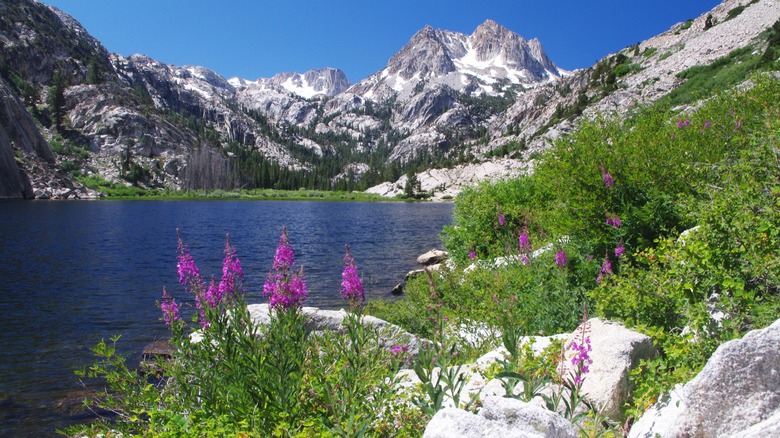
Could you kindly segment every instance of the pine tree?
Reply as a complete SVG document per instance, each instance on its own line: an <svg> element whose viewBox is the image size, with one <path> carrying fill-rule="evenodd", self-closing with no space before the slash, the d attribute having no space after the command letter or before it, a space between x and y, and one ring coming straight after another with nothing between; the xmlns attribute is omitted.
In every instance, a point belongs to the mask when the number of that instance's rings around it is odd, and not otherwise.
<svg viewBox="0 0 780 438"><path fill-rule="evenodd" d="M64 95L65 87L65 82L59 70L56 70L53 75L51 88L49 86L48 102L49 108L55 127L57 131L62 131L65 109L65 99Z"/></svg>

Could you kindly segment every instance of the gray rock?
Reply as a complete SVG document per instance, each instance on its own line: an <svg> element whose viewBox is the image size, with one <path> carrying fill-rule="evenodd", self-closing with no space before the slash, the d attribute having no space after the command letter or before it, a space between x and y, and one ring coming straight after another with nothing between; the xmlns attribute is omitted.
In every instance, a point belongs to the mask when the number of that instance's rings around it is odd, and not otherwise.
<svg viewBox="0 0 780 438"><path fill-rule="evenodd" d="M23 104L13 93L3 80L0 80L0 198L30 198L34 196L32 187L27 175L16 161L15 152L21 152L28 159L48 163L53 161L52 153L49 146L40 134L33 118L28 112Z"/></svg>
<svg viewBox="0 0 780 438"><path fill-rule="evenodd" d="M530 173L531 165L527 162L511 159L494 158L488 161L458 165L450 169L429 169L416 175L422 191L433 194L433 200L439 200L453 198L464 189L486 181L493 182ZM394 183L385 183L369 188L365 193L373 193L388 197L393 197L403 194L407 176L403 175Z"/></svg>
<svg viewBox="0 0 780 438"><path fill-rule="evenodd" d="M680 403L670 403L652 408L632 427L629 436L633 438L649 438L660 432L665 438L684 437L751 436L776 436L780 428L780 319L765 329L751 331L742 338L725 343L717 349L699 374L680 389L673 391L671 400L678 398Z"/></svg>
<svg viewBox="0 0 780 438"><path fill-rule="evenodd" d="M484 399L482 408L477 415L464 410L452 408L444 408L434 416L427 426L423 438L495 437L528 438L577 438L577 433L573 425L557 414L547 410L515 399L491 396Z"/></svg>
<svg viewBox="0 0 780 438"><path fill-rule="evenodd" d="M370 315L365 315L360 319L365 325L378 331L381 338L381 347L389 349L397 345L403 345L408 347L409 360L416 357L422 345L427 344L429 341L409 333L397 326L388 322ZM305 325L307 333L315 333L325 331L332 331L340 333L346 333L346 327L342 324L348 313L344 310L326 310L313 307L303 307L301 310L306 320ZM266 304L254 304L246 306L252 319L256 324L265 325L270 324L270 306Z"/></svg>
<svg viewBox="0 0 780 438"><path fill-rule="evenodd" d="M417 263L422 265L427 266L443 262L447 259L448 253L445 251L433 249L417 257Z"/></svg>
<svg viewBox="0 0 780 438"><path fill-rule="evenodd" d="M391 294L394 295L398 296L403 294L404 292L404 286L402 283L398 283L391 291Z"/></svg>
<svg viewBox="0 0 780 438"><path fill-rule="evenodd" d="M564 345L567 359L564 363L563 371L568 374L574 371L569 359L575 354L570 350L573 342L581 344L584 337L589 337L592 350L589 355L592 360L589 373L583 376L582 394L602 412L614 418L618 418L620 409L627 399L630 390L629 379L629 371L637 366L641 359L649 359L658 354L650 337L628 329L618 323L592 318L575 330ZM583 337L583 327L585 327L585 333Z"/></svg>

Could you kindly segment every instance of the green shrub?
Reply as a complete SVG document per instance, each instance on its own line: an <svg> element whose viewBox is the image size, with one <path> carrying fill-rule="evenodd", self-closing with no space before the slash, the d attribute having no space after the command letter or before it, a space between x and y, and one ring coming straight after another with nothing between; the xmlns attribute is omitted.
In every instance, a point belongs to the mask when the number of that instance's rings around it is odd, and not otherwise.
<svg viewBox="0 0 780 438"><path fill-rule="evenodd" d="M757 129L745 149L728 155L715 166L707 197L699 202L698 229L678 239L662 239L659 244L636 255L634 262L625 268L621 276L612 278L590 293L599 315L620 320L653 336L662 353L659 358L645 363L632 377L639 384L634 394L635 416L655 401L655 397L677 383L690 380L703 366L718 344L743 335L746 331L770 325L780 313L780 298L778 294L780 257L780 168L777 164L780 157L775 146L780 138L780 125L775 119L766 117L762 129Z"/></svg>
<svg viewBox="0 0 780 438"><path fill-rule="evenodd" d="M724 21L727 21L732 19L738 16L748 7L758 2L760 0L751 0L750 2L744 5L740 5L735 7L731 9L727 12L727 15Z"/></svg>

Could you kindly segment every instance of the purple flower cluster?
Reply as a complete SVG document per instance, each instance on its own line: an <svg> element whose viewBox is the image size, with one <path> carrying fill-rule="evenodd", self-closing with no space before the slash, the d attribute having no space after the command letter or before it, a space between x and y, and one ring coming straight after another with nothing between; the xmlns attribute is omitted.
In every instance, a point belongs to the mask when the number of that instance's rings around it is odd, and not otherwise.
<svg viewBox="0 0 780 438"><path fill-rule="evenodd" d="M585 337L583 342L580 344L576 342L572 343L571 348L576 354L571 360L571 364L578 368L574 376L574 380L575 384L580 385L583 383L583 375L589 373L589 365L592 364L592 360L589 355L592 350L589 336Z"/></svg>
<svg viewBox="0 0 780 438"><path fill-rule="evenodd" d="M263 295L269 299L269 304L272 308L280 310L285 310L293 308L300 308L308 295L302 267L298 272L293 272L291 268L295 265L294 258L294 253L287 237L286 227L283 227L283 231L275 254L272 271L267 275L263 290Z"/></svg>
<svg viewBox="0 0 780 438"><path fill-rule="evenodd" d="M624 255L625 251L623 240L621 239L616 247L614 251L616 258L620 258Z"/></svg>
<svg viewBox="0 0 780 438"><path fill-rule="evenodd" d="M286 227L283 227L283 232L276 250L274 259L272 269L277 270L289 270L295 265L293 249L288 240Z"/></svg>
<svg viewBox="0 0 780 438"><path fill-rule="evenodd" d="M600 283L600 282L608 276L613 274L612 267L612 265L608 257L605 257L599 274L597 277L596 281Z"/></svg>
<svg viewBox="0 0 780 438"><path fill-rule="evenodd" d="M690 125L690 120L688 119L683 120L685 121L678 121L677 123L677 127L680 128L686 127Z"/></svg>
<svg viewBox="0 0 780 438"><path fill-rule="evenodd" d="M361 279L359 278L357 267L354 260L349 251L349 246L345 244L346 253L344 260L344 269L342 275L341 291L340 291L342 298L350 302L350 307L358 307L362 305L365 300L365 294Z"/></svg>
<svg viewBox="0 0 780 438"><path fill-rule="evenodd" d="M528 228L524 226L518 237L519 243L519 251L523 253L527 253L532 250L532 246L529 239Z"/></svg>
<svg viewBox="0 0 780 438"><path fill-rule="evenodd" d="M226 297L230 298L234 297L236 292L240 291L243 281L244 275L240 261L236 255L236 251L230 244L228 235L224 252L225 256L223 262L222 277L218 289L219 299Z"/></svg>
<svg viewBox="0 0 780 438"><path fill-rule="evenodd" d="M606 220L606 224L609 225L613 226L615 228L619 228L622 224L621 220L620 219L617 214L613 213L609 214L608 212Z"/></svg>
<svg viewBox="0 0 780 438"><path fill-rule="evenodd" d="M602 178L607 188L611 187L614 183L614 179L612 177L610 173L605 171L602 175Z"/></svg>
<svg viewBox="0 0 780 438"><path fill-rule="evenodd" d="M502 211L501 213L499 210L498 221L500 226L502 226L506 225L506 220L505 216Z"/></svg>
<svg viewBox="0 0 780 438"><path fill-rule="evenodd" d="M162 300L160 305L164 318L166 326L171 326L175 322L181 320L179 313L178 305L173 298L167 292L166 288L163 286L163 291Z"/></svg>
<svg viewBox="0 0 780 438"><path fill-rule="evenodd" d="M179 234L177 271L179 275L179 283L183 285L186 291L195 295L196 306L200 314L199 323L205 328L211 324L205 314L206 307L214 308L225 302L232 302L235 297L236 292L240 291L244 275L235 250L230 244L229 234L226 239L225 258L223 263L222 278L218 285L213 276L208 287L205 287L202 277L187 247ZM161 310L166 314L166 309L170 309L170 304Z"/></svg>
<svg viewBox="0 0 780 438"><path fill-rule="evenodd" d="M476 253L474 249L470 249L469 253L468 254L469 260L474 260L476 257Z"/></svg>
<svg viewBox="0 0 780 438"><path fill-rule="evenodd" d="M556 252L555 257L555 262L559 267L563 267L566 265L567 261L567 256L566 252L562 249L560 249Z"/></svg>
<svg viewBox="0 0 780 438"><path fill-rule="evenodd" d="M401 355L399 354L404 353L408 352L409 348L407 345L396 345L390 348L390 352L395 356Z"/></svg>
<svg viewBox="0 0 780 438"><path fill-rule="evenodd" d="M178 245L177 268L179 278L179 282L188 292L202 288L202 279L199 270L195 264L193 257L189 253L189 249L183 242L183 241L179 235Z"/></svg>
<svg viewBox="0 0 780 438"><path fill-rule="evenodd" d="M206 300L203 281L200 272L195 263L193 258L189 252L188 248L184 243L180 234L178 240L177 270L179 275L179 282L184 288L186 292L192 293L195 297L196 306L199 311L200 316L199 320L202 327L208 327L210 324L205 315L204 304Z"/></svg>

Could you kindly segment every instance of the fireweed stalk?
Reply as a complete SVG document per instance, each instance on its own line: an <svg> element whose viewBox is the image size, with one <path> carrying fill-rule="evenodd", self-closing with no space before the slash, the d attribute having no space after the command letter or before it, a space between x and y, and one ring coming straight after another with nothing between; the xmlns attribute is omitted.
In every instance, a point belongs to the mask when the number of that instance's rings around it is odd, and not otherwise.
<svg viewBox="0 0 780 438"><path fill-rule="evenodd" d="M163 291L162 300L160 303L160 307L163 314L164 319L166 326L173 327L174 323L175 324L182 319L179 314L179 309L178 305L173 297L169 295L165 287L163 287Z"/></svg>
<svg viewBox="0 0 780 438"><path fill-rule="evenodd" d="M179 277L179 283L183 286L185 291L194 295L196 306L199 312L199 316L198 320L203 328L210 326L205 314L204 305L206 302L204 283L199 270L196 265L193 258L189 252L189 249L183 241L179 229L177 229L178 243L177 269Z"/></svg>
<svg viewBox="0 0 780 438"><path fill-rule="evenodd" d="M575 338L572 342L568 353L562 349L560 353L559 372L557 390L552 391L549 395L542 395L549 410L558 412L562 401L564 405L562 415L573 423L578 423L588 412L576 413L580 404L586 404L589 410L594 410L584 398L580 392L586 375L590 371L589 367L593 362L589 354L592 350L589 335L589 324L587 320L587 307L584 306L582 322L575 332ZM574 368L568 372L566 364L567 359Z"/></svg>
<svg viewBox="0 0 780 438"><path fill-rule="evenodd" d="M355 261L351 255L349 249L349 245L345 244L346 253L344 259L344 269L342 275L341 291L340 292L343 299L349 302L350 309L355 310L361 307L365 301L365 294L361 279L360 279Z"/></svg>
<svg viewBox="0 0 780 438"><path fill-rule="evenodd" d="M394 390L399 380L396 373L408 347L396 345L395 349L375 348L383 343L384 335L376 328L364 325L362 318L362 307L365 301L365 294L356 263L349 250L349 246L345 244L344 266L340 294L350 305L342 323L344 331L326 333L318 337L315 342L320 348L313 351L309 356L311 361L316 364L311 378L316 389L315 404L327 414L322 417L322 424L335 436L370 436L368 429L383 415L383 406L388 405L395 396Z"/></svg>
<svg viewBox="0 0 780 438"><path fill-rule="evenodd" d="M286 227L284 227L275 255L272 268L267 277L263 289L263 295L269 299L269 304L274 310L283 311L290 309L298 309L302 306L308 295L302 267L296 272L292 271L295 265L294 252L288 240Z"/></svg>

